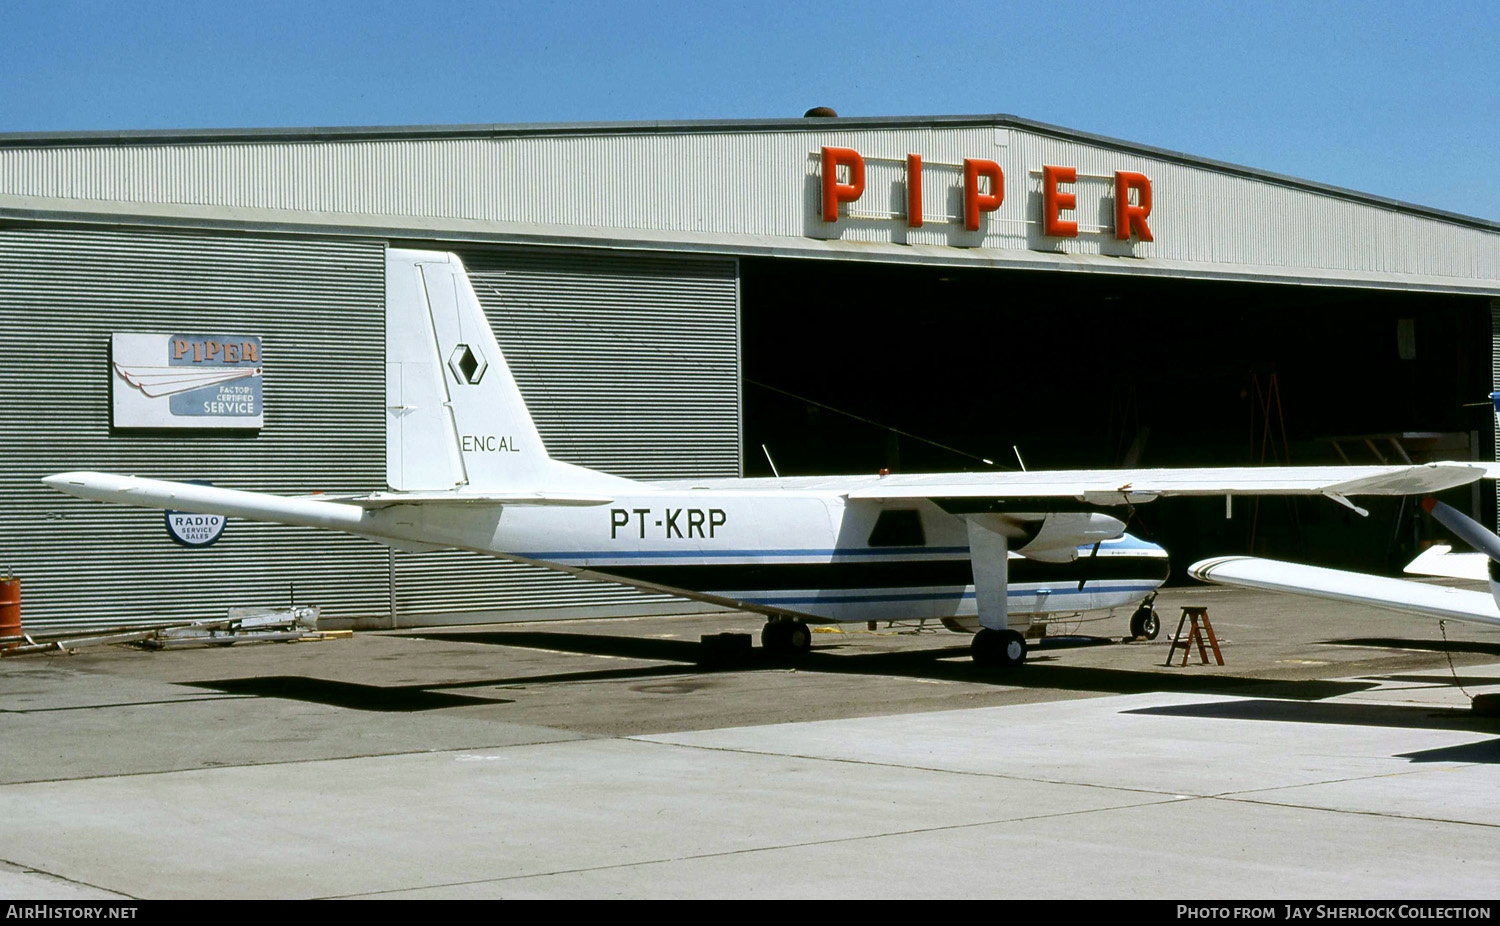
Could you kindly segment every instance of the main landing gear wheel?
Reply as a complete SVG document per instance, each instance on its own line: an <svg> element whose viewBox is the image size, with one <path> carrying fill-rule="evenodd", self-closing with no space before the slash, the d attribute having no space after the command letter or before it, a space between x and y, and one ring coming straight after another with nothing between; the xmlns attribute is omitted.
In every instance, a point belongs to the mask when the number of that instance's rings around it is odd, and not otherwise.
<svg viewBox="0 0 1500 926"><path fill-rule="evenodd" d="M809 652L811 645L811 630L805 622L798 620L768 621L764 626L761 635L762 646L766 651L775 655L796 656Z"/></svg>
<svg viewBox="0 0 1500 926"><path fill-rule="evenodd" d="M1024 636L1013 630L996 630L984 628L975 633L971 646L971 654L975 663L982 667L1012 667L1021 665L1026 660L1027 646Z"/></svg>
<svg viewBox="0 0 1500 926"><path fill-rule="evenodd" d="M1134 639L1145 639L1152 640L1156 639L1160 631L1160 621L1153 607L1149 605L1143 605L1134 612L1130 621L1130 631Z"/></svg>

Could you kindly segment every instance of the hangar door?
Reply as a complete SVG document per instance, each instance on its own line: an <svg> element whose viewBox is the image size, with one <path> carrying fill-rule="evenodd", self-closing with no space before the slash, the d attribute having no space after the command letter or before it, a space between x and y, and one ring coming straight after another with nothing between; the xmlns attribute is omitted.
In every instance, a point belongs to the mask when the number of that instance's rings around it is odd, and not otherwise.
<svg viewBox="0 0 1500 926"><path fill-rule="evenodd" d="M973 470L1143 467L1416 463L1447 459L1492 459L1493 414L1484 398L1500 375L1500 317L1487 297L1462 294L1059 272L862 265L849 261L742 260L747 475L771 475L763 444L782 475ZM1324 499L1244 500L1227 511L1223 498L1156 501L1131 512L1131 531L1168 547L1178 578L1196 558L1241 552L1394 575L1437 533L1412 499L1360 499L1369 519ZM1481 486L1447 493L1443 499L1481 517L1493 489Z"/></svg>
<svg viewBox="0 0 1500 926"><path fill-rule="evenodd" d="M392 246L456 250L465 263L478 296L550 454L557 459L622 476L641 479L741 475L738 266L735 260L593 252L568 248L456 248L428 243L392 242ZM616 615L702 608L692 603L462 552L422 553L397 552L392 555L396 621L404 626L512 618Z"/></svg>

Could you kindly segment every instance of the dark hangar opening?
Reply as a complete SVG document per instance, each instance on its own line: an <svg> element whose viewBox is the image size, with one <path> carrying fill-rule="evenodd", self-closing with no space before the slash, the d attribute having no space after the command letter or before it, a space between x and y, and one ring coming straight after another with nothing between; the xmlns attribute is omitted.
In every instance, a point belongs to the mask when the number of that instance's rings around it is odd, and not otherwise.
<svg viewBox="0 0 1500 926"><path fill-rule="evenodd" d="M1493 458L1489 300L1483 297L1265 283L1215 282L1078 273L899 266L857 262L743 258L741 263L745 475L772 475L767 453L783 475L1018 469L1017 451L1030 469L1366 463ZM1434 533L1434 526L1398 499L1365 499L1368 520L1326 499L1237 499L1227 520L1223 498L1162 500L1138 508L1130 530L1169 547L1176 576L1201 556L1243 552L1374 571L1398 571ZM1444 500L1488 520L1495 516L1492 488L1446 492Z"/></svg>

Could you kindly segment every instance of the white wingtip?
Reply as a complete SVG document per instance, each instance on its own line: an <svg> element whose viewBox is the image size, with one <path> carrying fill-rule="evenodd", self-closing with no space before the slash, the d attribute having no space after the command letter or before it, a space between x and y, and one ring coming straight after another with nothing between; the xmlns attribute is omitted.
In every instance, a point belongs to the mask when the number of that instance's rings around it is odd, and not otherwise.
<svg viewBox="0 0 1500 926"><path fill-rule="evenodd" d="M120 477L90 471L71 471L47 476L41 480L46 486L63 493L84 498L101 498L100 493L114 487Z"/></svg>

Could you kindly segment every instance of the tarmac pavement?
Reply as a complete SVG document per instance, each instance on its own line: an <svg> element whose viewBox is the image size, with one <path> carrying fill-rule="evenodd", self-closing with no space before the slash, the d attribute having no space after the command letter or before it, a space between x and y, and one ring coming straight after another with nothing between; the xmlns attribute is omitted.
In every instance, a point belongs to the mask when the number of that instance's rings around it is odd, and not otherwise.
<svg viewBox="0 0 1500 926"><path fill-rule="evenodd" d="M699 666L700 634L760 628L754 615L668 617L361 633L346 641L146 652L121 647L0 662L0 897L29 899L154 898L884 897L1493 899L1500 891L1500 719L1471 713L1470 695L1500 691L1500 632L1242 590L1191 588L1162 594L1163 637L1121 644L1124 617L1036 647L1022 670L984 671L970 664L964 636L858 625L815 634L813 653L792 665L754 657L742 666ZM1208 605L1227 665L1162 666L1179 604Z"/></svg>

